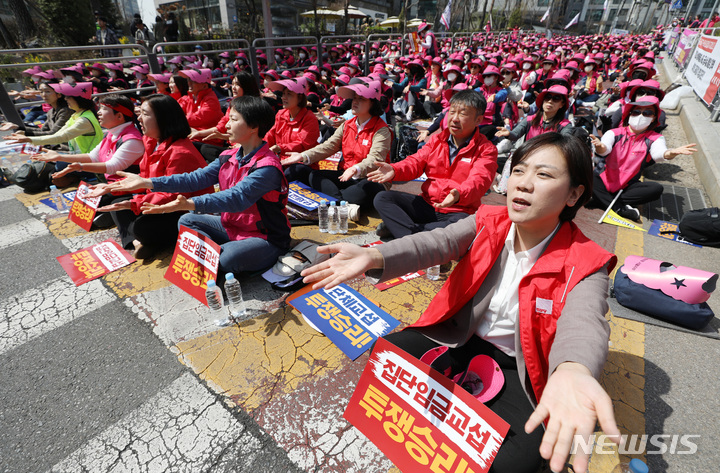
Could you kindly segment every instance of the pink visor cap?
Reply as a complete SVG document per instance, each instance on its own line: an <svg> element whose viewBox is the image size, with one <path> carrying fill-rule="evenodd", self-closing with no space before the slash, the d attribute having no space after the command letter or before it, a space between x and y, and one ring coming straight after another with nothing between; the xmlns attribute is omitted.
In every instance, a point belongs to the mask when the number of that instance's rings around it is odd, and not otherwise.
<svg viewBox="0 0 720 473"><path fill-rule="evenodd" d="M160 74L148 74L148 78L151 80L159 82L168 83L173 74L171 73L164 73Z"/></svg>
<svg viewBox="0 0 720 473"><path fill-rule="evenodd" d="M65 83L53 84L49 84L53 89L56 93L61 94L67 97L81 97L87 99L91 99L92 93L92 83L88 82L80 82L82 83L70 84Z"/></svg>
<svg viewBox="0 0 720 473"><path fill-rule="evenodd" d="M280 91L286 88L293 92L297 94L307 94L309 86L307 78L303 77L298 77L300 78L287 79L268 83L267 87L271 90L276 91Z"/></svg>
<svg viewBox="0 0 720 473"><path fill-rule="evenodd" d="M381 96L381 82L376 80L365 83L359 83L347 86L341 87L337 89L337 95L345 99L353 99L357 94L363 98L379 100Z"/></svg>
<svg viewBox="0 0 720 473"><path fill-rule="evenodd" d="M210 83L212 79L212 74L210 69L206 68L202 69L192 70L194 69L180 71L179 74L194 82L199 83Z"/></svg>
<svg viewBox="0 0 720 473"><path fill-rule="evenodd" d="M41 67L37 65L36 65L31 68L22 71L22 74L29 75L27 76L37 75L42 72L43 72Z"/></svg>
<svg viewBox="0 0 720 473"><path fill-rule="evenodd" d="M138 66L134 66L130 68L131 71L140 73L144 74L148 74L149 72L149 66L146 64L145 64Z"/></svg>

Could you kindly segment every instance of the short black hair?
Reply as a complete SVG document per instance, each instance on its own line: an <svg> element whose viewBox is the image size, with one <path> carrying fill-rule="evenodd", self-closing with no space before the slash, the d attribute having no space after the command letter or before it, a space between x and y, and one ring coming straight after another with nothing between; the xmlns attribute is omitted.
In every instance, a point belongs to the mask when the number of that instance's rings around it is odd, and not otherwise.
<svg viewBox="0 0 720 473"><path fill-rule="evenodd" d="M369 112L371 116L382 116L384 112L385 114L385 109L382 104L381 100L375 99L369 99L371 100L371 104Z"/></svg>
<svg viewBox="0 0 720 473"><path fill-rule="evenodd" d="M584 186L584 192L573 207L566 206L558 217L561 222L570 221L575 217L579 208L589 201L592 195L593 185L593 168L590 148L578 137L571 134L565 134L554 132L548 132L537 136L525 142L512 154L511 169L523 162L531 155L537 151L548 146L555 147L565 159L570 177L570 186L575 187Z"/></svg>
<svg viewBox="0 0 720 473"><path fill-rule="evenodd" d="M176 100L170 96L161 94L152 94L144 101L152 108L160 133L159 142L163 142L170 138L173 141L185 138L191 133L191 129L188 123L186 115Z"/></svg>
<svg viewBox="0 0 720 473"><path fill-rule="evenodd" d="M83 97L77 96L73 97L77 103L79 107L83 110L90 110L93 114L97 116L97 107L95 103L92 99L87 99Z"/></svg>
<svg viewBox="0 0 720 473"><path fill-rule="evenodd" d="M234 75L234 80L238 80L237 81L243 91L243 96L260 96L260 91L257 83L253 75L249 73L244 71L240 71Z"/></svg>
<svg viewBox="0 0 720 473"><path fill-rule="evenodd" d="M451 106L454 104L458 104L467 106L476 109L478 115L484 114L487 106L487 102L483 94L473 90L469 89L460 91L453 95L449 102Z"/></svg>
<svg viewBox="0 0 720 473"><path fill-rule="evenodd" d="M258 128L258 137L263 138L275 124L275 113L272 107L262 98L258 96L241 96L233 99L231 103L232 108L239 114L250 128Z"/></svg>

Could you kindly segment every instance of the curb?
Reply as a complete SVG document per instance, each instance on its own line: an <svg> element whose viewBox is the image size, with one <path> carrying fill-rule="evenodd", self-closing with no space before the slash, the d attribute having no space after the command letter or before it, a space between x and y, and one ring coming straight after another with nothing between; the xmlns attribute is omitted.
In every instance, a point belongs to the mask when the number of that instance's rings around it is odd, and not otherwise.
<svg viewBox="0 0 720 473"><path fill-rule="evenodd" d="M674 110L680 117L686 135L690 143L697 143L698 150L693 156L699 177L713 205L720 207L720 122L709 122L709 113L699 98L694 96L681 99L678 107ZM664 58L662 62L662 69L669 81L678 74L670 58Z"/></svg>

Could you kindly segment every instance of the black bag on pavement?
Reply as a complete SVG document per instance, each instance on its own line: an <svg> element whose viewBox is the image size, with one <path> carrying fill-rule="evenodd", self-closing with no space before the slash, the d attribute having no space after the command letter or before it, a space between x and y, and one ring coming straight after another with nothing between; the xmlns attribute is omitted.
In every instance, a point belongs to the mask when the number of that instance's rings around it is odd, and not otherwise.
<svg viewBox="0 0 720 473"><path fill-rule="evenodd" d="M679 223L678 229L681 237L688 241L704 246L720 247L720 209L717 207L688 211L682 217Z"/></svg>
<svg viewBox="0 0 720 473"><path fill-rule="evenodd" d="M55 171L55 163L36 161L23 164L12 176L7 176L8 180L12 183L17 185L23 188L25 192L30 194L42 192L48 190L51 182L51 176Z"/></svg>

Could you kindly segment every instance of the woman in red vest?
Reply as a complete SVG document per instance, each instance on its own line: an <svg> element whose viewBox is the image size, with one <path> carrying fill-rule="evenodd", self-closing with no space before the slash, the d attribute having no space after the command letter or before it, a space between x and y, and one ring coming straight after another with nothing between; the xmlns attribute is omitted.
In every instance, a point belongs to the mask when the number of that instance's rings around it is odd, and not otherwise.
<svg viewBox="0 0 720 473"><path fill-rule="evenodd" d="M645 168L655 163L673 159L679 155L690 155L697 150L694 143L673 149L668 149L665 139L661 134L655 131L660 114L659 99L654 96L643 96L640 101L627 103L623 108L622 127L607 131L602 138L592 137L598 155L604 159L597 167L592 198L604 207L609 206L618 192L622 190L612 209L622 217L640 221L640 212L635 206L656 200L663 194L663 186L655 182L642 182L640 178Z"/></svg>
<svg viewBox="0 0 720 473"><path fill-rule="evenodd" d="M283 109L276 114L274 125L267 134L265 140L272 151L282 159L294 152L300 152L310 149L317 144L319 136L319 121L308 105L307 95L310 87L309 79L305 77L295 78L271 82L267 85L270 90L282 92L282 99Z"/></svg>
<svg viewBox="0 0 720 473"><path fill-rule="evenodd" d="M175 199L157 204L147 202L140 208L144 216L179 215L183 211L198 211L182 215L176 225L183 225L207 236L221 246L218 275L222 278L227 271L236 275L264 270L273 265L290 247L290 227L286 209L288 188L279 159L262 139L273 124L274 112L268 103L256 95L233 98L227 129L230 141L240 146L221 153L220 158L206 167L191 173L162 176L142 176L126 174L127 178L115 184L113 190L124 191L151 190L155 192L180 192ZM187 193L197 192L219 184L220 192L186 197Z"/></svg>
<svg viewBox="0 0 720 473"><path fill-rule="evenodd" d="M144 101L141 107L140 122L144 135L143 140L145 151L140 163L140 176L148 178L184 173L189 173L205 166L206 162L187 137L190 133L190 128L179 104L171 96L156 94ZM110 205L98 208L98 212L110 212L120 234L122 245L125 249L134 249L134 254L137 259L151 259L157 252L174 246L178 235L177 223L181 213L170 213L162 215L145 215L141 213L144 206L148 204L163 204L175 200L178 194L158 191L146 191L137 194L120 196L113 200ZM96 196L110 192L125 191L112 184L89 195ZM211 192L214 188L210 187L201 190L185 193L186 198ZM118 175L123 177L124 173L119 170Z"/></svg>
<svg viewBox="0 0 720 473"><path fill-rule="evenodd" d="M592 164L589 148L577 137L548 132L524 143L513 155L506 207L482 206L475 215L442 229L419 233L368 249L349 244L336 244L318 248L319 253L335 253L334 258L303 271L304 281L326 289L367 272L368 278L386 280L416 270L458 259L458 264L419 320L409 328L385 338L418 359L433 348L446 347L451 377L467 368L470 360L481 354L492 358L492 377L482 383L499 380L505 384L485 405L511 425L490 469L497 473L533 473L539 470L543 459L549 459L552 471L563 471L575 434L589 439L598 419L605 434L619 438L611 400L598 382L608 352L609 326L606 319L609 276L617 258L584 236L572 220L592 192ZM575 471L585 471L589 458L578 451L574 460ZM547 430L537 428L544 422Z"/></svg>
<svg viewBox="0 0 720 473"><path fill-rule="evenodd" d="M345 98L352 98L352 111L355 116L338 127L332 137L321 144L301 153L292 153L283 161L283 165L302 163L308 166L341 151L343 155L336 171L328 170L314 170L309 173L307 184L313 188L339 201L343 200L348 202L349 219L358 222L361 207L370 208L376 193L386 189L384 185L372 182L367 179L367 173L373 170L376 162L388 162L392 136L387 124L380 118L384 109L381 102L381 82L375 80L338 88L337 94Z"/></svg>

